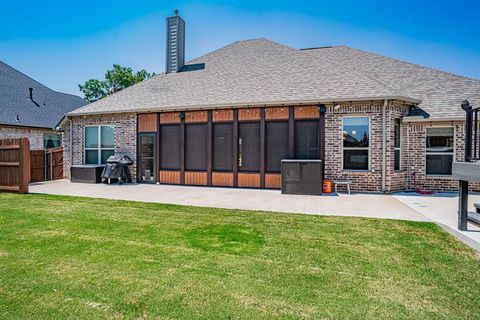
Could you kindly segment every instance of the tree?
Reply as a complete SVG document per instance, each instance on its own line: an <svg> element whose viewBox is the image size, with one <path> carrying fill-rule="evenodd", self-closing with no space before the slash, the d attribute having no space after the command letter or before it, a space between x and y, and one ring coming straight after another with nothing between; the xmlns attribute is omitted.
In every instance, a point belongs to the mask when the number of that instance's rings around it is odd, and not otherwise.
<svg viewBox="0 0 480 320"><path fill-rule="evenodd" d="M150 73L143 69L135 73L131 68L123 67L117 64L113 64L113 69L107 71L105 75L105 80L101 81L96 79L91 79L85 82L83 85L79 84L79 89L83 94L85 99L90 102L93 102L100 99L147 79L153 77L156 73Z"/></svg>

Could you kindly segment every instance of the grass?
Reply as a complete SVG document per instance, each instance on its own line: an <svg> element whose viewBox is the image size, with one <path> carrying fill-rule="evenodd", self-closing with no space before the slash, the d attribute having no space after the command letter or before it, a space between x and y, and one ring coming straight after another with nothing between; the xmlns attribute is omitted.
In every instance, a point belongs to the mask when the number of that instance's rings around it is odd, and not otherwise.
<svg viewBox="0 0 480 320"><path fill-rule="evenodd" d="M314 216L228 210L56 196L0 194L0 319L248 319L472 319L480 319L480 260L478 254L456 240L433 224L387 220Z"/></svg>

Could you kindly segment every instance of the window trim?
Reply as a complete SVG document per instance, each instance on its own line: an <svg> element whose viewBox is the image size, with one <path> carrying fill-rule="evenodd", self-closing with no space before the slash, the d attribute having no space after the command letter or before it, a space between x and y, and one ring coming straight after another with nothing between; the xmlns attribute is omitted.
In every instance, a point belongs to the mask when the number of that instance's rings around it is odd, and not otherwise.
<svg viewBox="0 0 480 320"><path fill-rule="evenodd" d="M87 151L93 151L97 150L97 165L101 165L101 152L104 151L113 151L115 154L115 126L113 125L86 125L84 128L84 141L83 145L84 153L83 151L84 158L83 162L85 165L86 159L86 155ZM101 141L101 127L109 127L113 129L114 131L114 147L112 148L102 148ZM90 127L97 127L98 129L97 140L98 144L98 148L87 148L86 145L86 132L88 131L85 129Z"/></svg>
<svg viewBox="0 0 480 320"><path fill-rule="evenodd" d="M341 134L341 155L342 155L341 159L342 172L370 172L371 170L371 133L371 115L346 115L342 117L342 123L340 132ZM348 118L368 118L368 126L369 146L367 147L344 147L343 138L344 124L344 120ZM345 169L344 152L346 150L368 150L368 169Z"/></svg>
<svg viewBox="0 0 480 320"><path fill-rule="evenodd" d="M457 141L456 140L456 126L454 125L432 125L425 128L425 150L424 165L425 171L424 169L425 176L432 177L452 177L452 174L428 174L427 171L427 155L452 155L452 163L455 162ZM426 139L428 138L428 134L427 131L431 128L453 128L453 151L451 152L431 152L427 151L426 144Z"/></svg>
<svg viewBox="0 0 480 320"><path fill-rule="evenodd" d="M394 170L395 172L399 172L403 171L402 160L403 160L402 153L402 141L403 143L402 134L403 133L402 126L402 118L394 118L394 164ZM395 121L397 121L398 119L399 125L399 147L396 147L395 144ZM399 151L399 168L397 169L395 169L395 152L398 151Z"/></svg>

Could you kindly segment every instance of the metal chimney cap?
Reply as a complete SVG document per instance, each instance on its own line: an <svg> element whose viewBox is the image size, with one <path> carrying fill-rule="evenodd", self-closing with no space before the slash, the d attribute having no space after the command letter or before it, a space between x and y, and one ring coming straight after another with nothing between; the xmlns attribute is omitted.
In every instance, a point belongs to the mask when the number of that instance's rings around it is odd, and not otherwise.
<svg viewBox="0 0 480 320"><path fill-rule="evenodd" d="M175 16L178 16L178 12L179 13L178 9L175 9L174 12Z"/></svg>

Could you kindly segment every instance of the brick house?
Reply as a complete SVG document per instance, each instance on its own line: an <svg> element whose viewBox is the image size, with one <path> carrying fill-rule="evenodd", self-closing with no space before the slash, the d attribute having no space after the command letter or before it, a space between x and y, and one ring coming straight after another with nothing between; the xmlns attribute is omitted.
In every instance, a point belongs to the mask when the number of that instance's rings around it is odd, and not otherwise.
<svg viewBox="0 0 480 320"><path fill-rule="evenodd" d="M238 41L184 64L184 23L178 15L167 19L167 72L68 113L65 124L65 173L69 174L71 164L101 164L113 153L128 154L135 162L131 172L138 182L235 187L280 188L280 159L323 159L325 178L351 180L353 189L359 191L393 192L412 188L415 184L424 189L453 190L458 189L458 182L451 177L452 161L463 160L464 130L464 113L460 107L461 101L466 98L474 105L480 103L480 81L463 77L343 46L314 48L298 50L264 39Z"/></svg>
<svg viewBox="0 0 480 320"><path fill-rule="evenodd" d="M15 138L25 137L29 139L31 149L43 149L46 147L53 147L60 146L62 140L61 134L54 129L63 117L65 113L73 110L85 105L87 102L80 97L54 91L41 84L15 69L0 61L0 139Z"/></svg>

